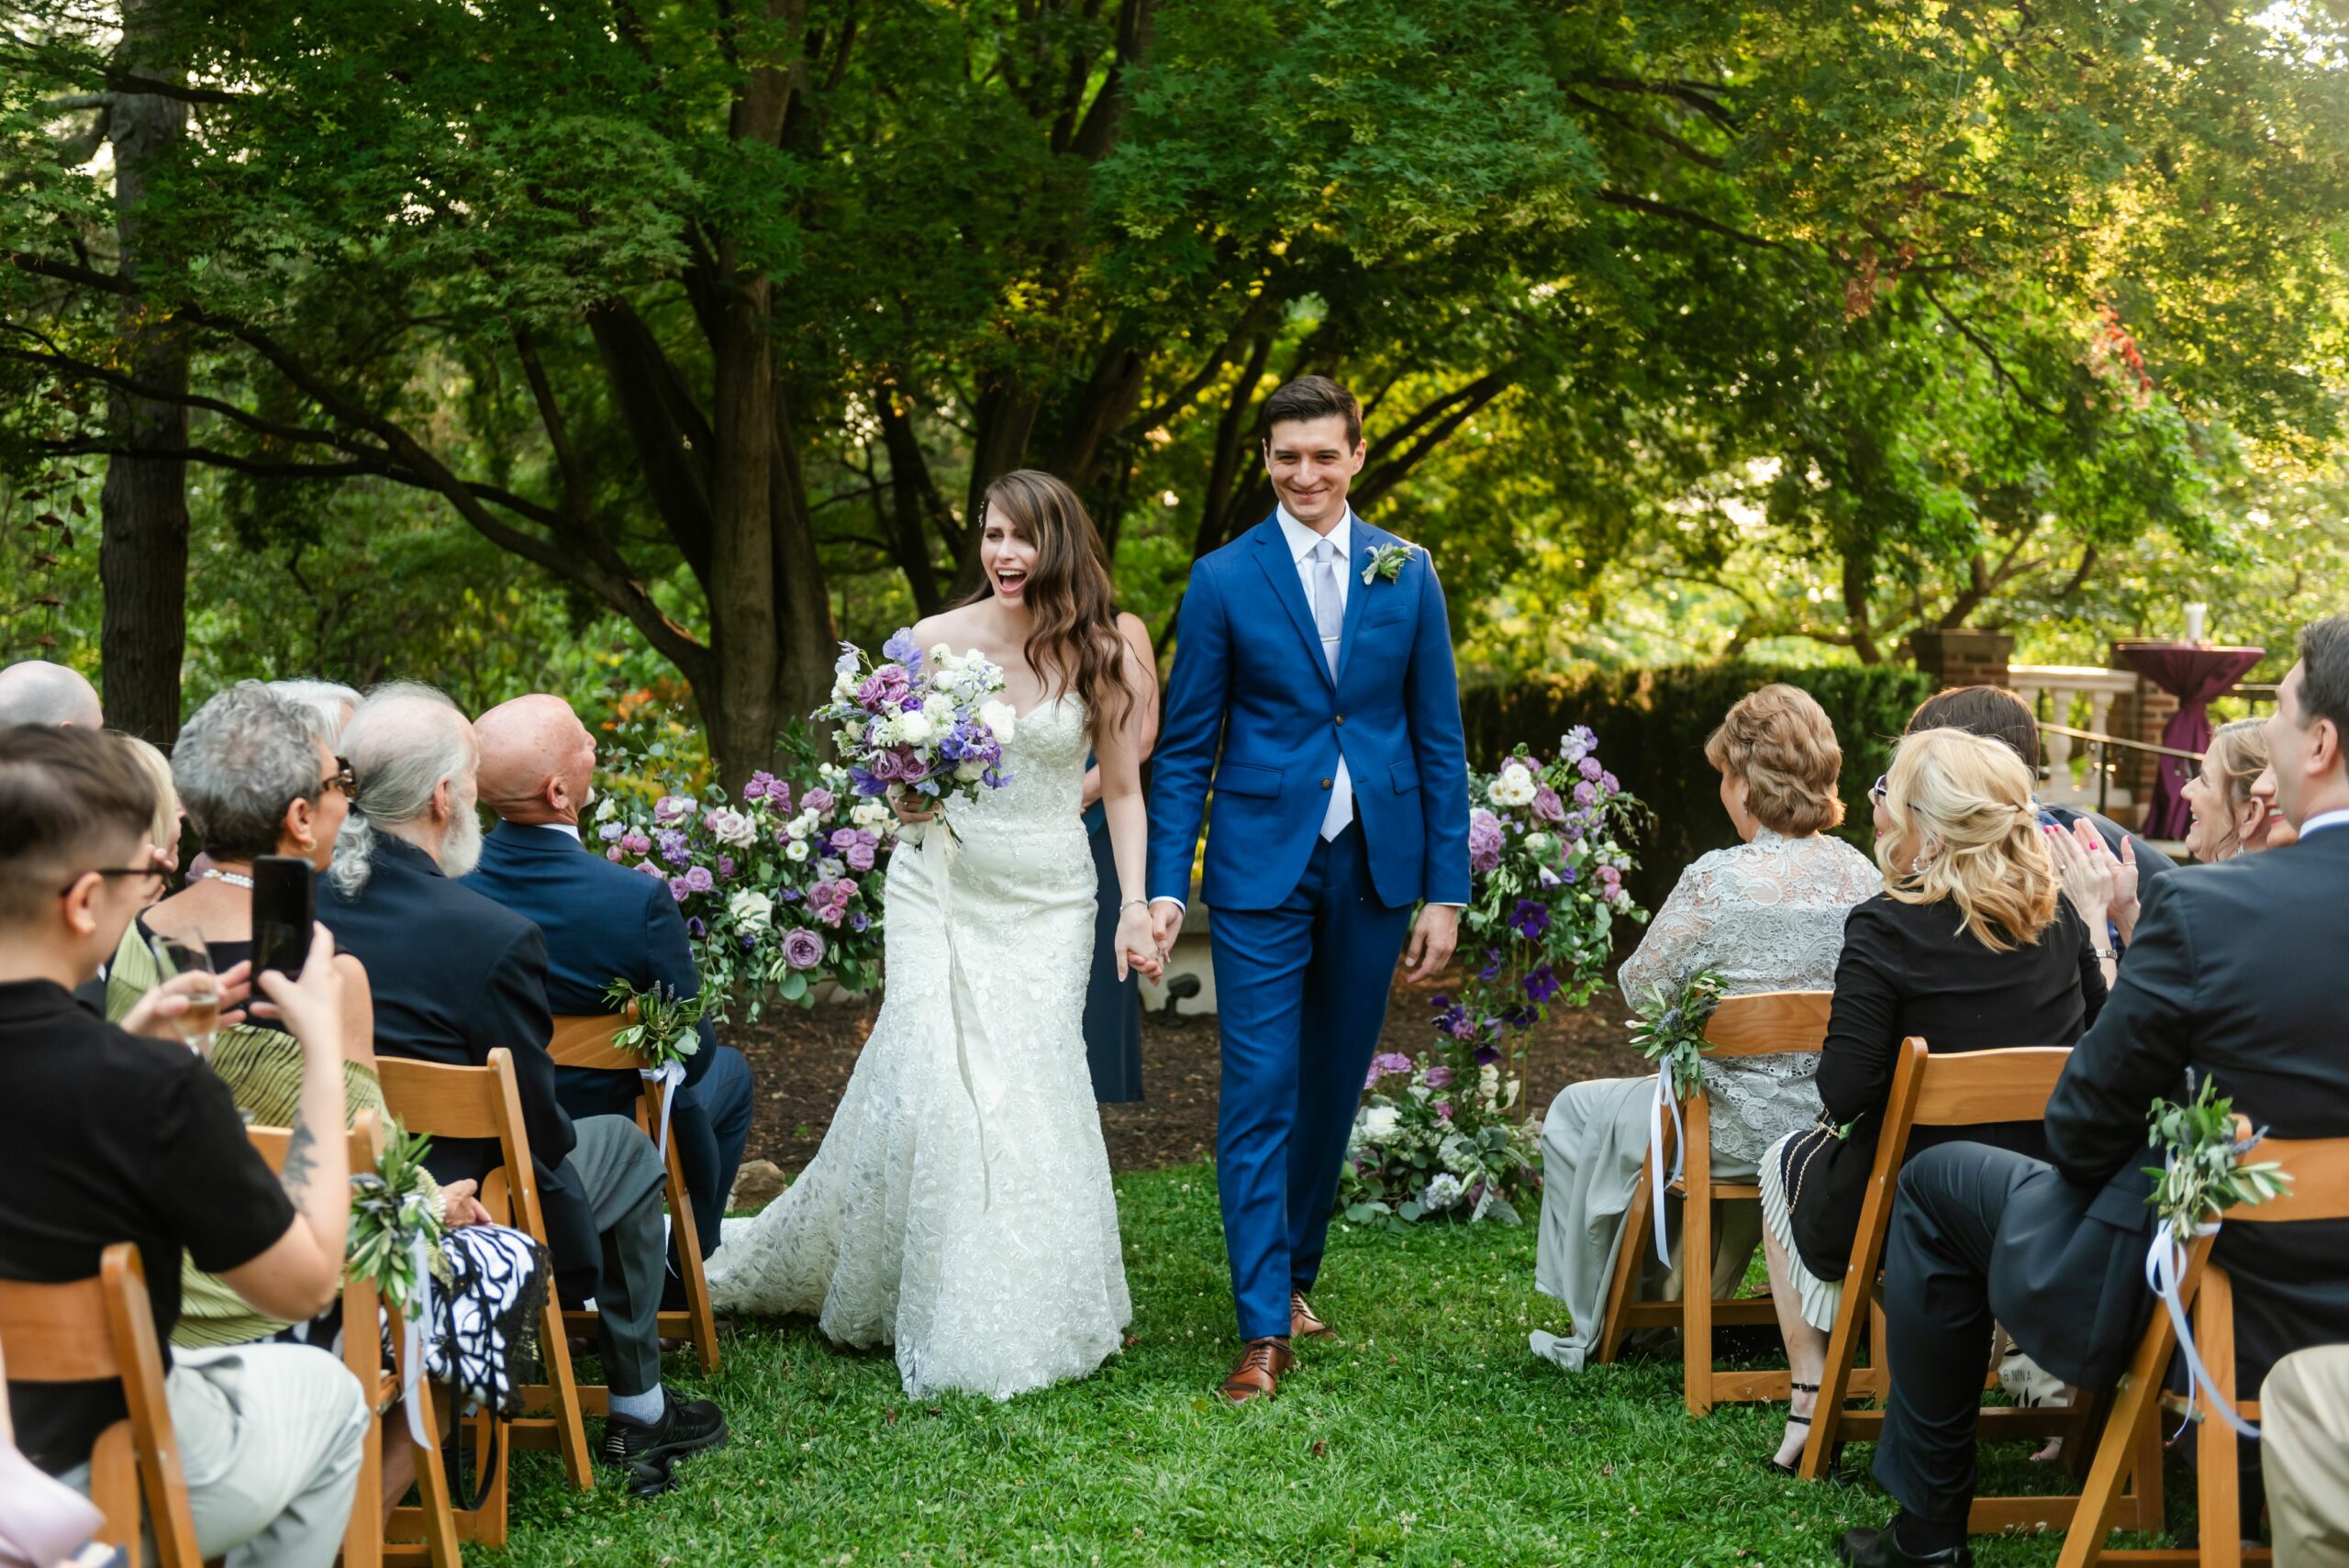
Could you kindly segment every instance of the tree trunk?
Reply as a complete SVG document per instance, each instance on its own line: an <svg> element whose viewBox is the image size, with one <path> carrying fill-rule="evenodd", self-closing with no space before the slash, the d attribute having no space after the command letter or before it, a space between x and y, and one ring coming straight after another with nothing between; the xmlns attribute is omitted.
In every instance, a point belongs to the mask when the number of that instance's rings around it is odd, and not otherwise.
<svg viewBox="0 0 2349 1568"><path fill-rule="evenodd" d="M774 535L771 474L774 457L774 384L768 317L773 285L764 279L733 278L721 251L723 327L714 345L714 451L711 465L712 555L708 599L717 690L697 692L721 783L735 789L771 758L777 731L776 688L779 646L774 590Z"/></svg>
<svg viewBox="0 0 2349 1568"><path fill-rule="evenodd" d="M837 627L832 617L829 595L818 556L796 432L785 395L779 388L775 395L774 465L772 471L775 587L782 635L776 696L782 719L804 718L829 697L837 649ZM829 747L829 737L818 736L819 746Z"/></svg>
<svg viewBox="0 0 2349 1568"><path fill-rule="evenodd" d="M189 544L184 460L145 454L185 449L188 420L184 404L116 394L109 399L109 422L128 451L110 459L101 495L102 675L108 724L167 747L179 728ZM121 274L135 284L141 267L140 211L151 173L172 160L185 130L185 105L166 96L124 94L110 106ZM127 295L119 311L122 363L131 378L169 394L185 394L189 361L184 334L145 299ZM143 75L175 81L180 77L143 53L149 7L135 0L124 7L123 60Z"/></svg>

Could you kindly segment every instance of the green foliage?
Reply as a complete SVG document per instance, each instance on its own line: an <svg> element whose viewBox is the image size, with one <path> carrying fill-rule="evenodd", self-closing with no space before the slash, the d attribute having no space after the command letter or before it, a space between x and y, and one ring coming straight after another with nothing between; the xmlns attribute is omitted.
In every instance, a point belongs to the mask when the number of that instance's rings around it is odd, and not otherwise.
<svg viewBox="0 0 2349 1568"><path fill-rule="evenodd" d="M1706 1029L1727 984L1720 973L1708 970L1692 974L1676 996L1653 987L1647 997L1631 999L1641 1013L1632 1033L1632 1042L1644 1056L1670 1071L1676 1094L1686 1098L1701 1083L1701 1058L1706 1043Z"/></svg>
<svg viewBox="0 0 2349 1568"><path fill-rule="evenodd" d="M2145 1170L2158 1179L2147 1199L2178 1244L2187 1244L2200 1226L2217 1222L2229 1208L2256 1205L2289 1191L2290 1179L2275 1162L2250 1163L2243 1157L2264 1139L2265 1131L2239 1131L2232 1097L2216 1097L2215 1082L2207 1076L2185 1105L2158 1097L2151 1106L2148 1144L2163 1152L2163 1164Z"/></svg>
<svg viewBox="0 0 2349 1568"><path fill-rule="evenodd" d="M1609 767L1651 813L1639 842L1638 869L1627 882L1640 904L1659 905L1683 867L1705 851L1734 843L1734 831L1718 802L1719 775L1704 760L1704 743L1734 701L1775 680L1800 687L1817 699L1834 726L1844 757L1837 789L1846 806L1842 834L1865 850L1872 845L1867 787L1888 763L1890 749L1916 706L1932 693L1931 680L1914 669L1842 665L1796 668L1734 662L1720 664L1606 672L1577 679L1530 676L1506 683L1486 681L1463 689L1464 721L1471 755L1494 755L1521 743L1540 746L1577 723L1593 728Z"/></svg>
<svg viewBox="0 0 2349 1568"><path fill-rule="evenodd" d="M705 1011L701 997L681 998L674 988L659 984L640 991L624 979L616 977L606 989L605 1001L616 1014L634 1007L636 1021L614 1033L614 1047L635 1053L647 1069L661 1069L684 1061L699 1051L698 1028Z"/></svg>
<svg viewBox="0 0 2349 1568"><path fill-rule="evenodd" d="M392 1121L376 1170L353 1173L345 1262L350 1277L373 1282L384 1300L413 1321L420 1308L427 1282L416 1273L419 1255L433 1274L445 1273L440 1251L441 1218L439 1205L422 1184L425 1159L430 1149L430 1139L410 1135L395 1118Z"/></svg>

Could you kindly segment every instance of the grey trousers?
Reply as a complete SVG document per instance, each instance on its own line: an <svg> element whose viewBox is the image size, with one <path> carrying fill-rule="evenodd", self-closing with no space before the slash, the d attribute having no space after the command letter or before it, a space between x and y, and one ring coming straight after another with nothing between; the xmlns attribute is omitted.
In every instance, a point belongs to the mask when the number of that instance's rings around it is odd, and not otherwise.
<svg viewBox="0 0 2349 1568"><path fill-rule="evenodd" d="M648 1393L661 1385L657 1317L664 1282L666 1246L663 1205L664 1171L653 1141L629 1117L598 1115L575 1120L575 1144L569 1157L592 1209L603 1250L594 1302L599 1313L605 1373L609 1388L622 1396Z"/></svg>
<svg viewBox="0 0 2349 1568"><path fill-rule="evenodd" d="M2349 1344L2303 1350L2283 1358L2268 1373L2261 1392L2262 1456L2277 1568L2343 1568L2349 1563Z"/></svg>
<svg viewBox="0 0 2349 1568"><path fill-rule="evenodd" d="M164 1387L200 1551L206 1560L224 1556L228 1568L330 1568L341 1546L351 1510L371 1410L357 1382L338 1358L320 1348L263 1342L222 1349L176 1349ZM60 1477L86 1495L90 1470L84 1463Z"/></svg>

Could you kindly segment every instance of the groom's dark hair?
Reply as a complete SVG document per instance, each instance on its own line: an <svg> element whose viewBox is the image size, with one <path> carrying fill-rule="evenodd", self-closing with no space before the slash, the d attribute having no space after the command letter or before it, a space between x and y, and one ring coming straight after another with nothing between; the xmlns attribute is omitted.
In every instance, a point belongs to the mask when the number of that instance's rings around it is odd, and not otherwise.
<svg viewBox="0 0 2349 1568"><path fill-rule="evenodd" d="M1260 426L1260 442L1269 445L1271 428L1278 421L1308 421L1336 415L1344 418L1349 449L1362 442L1361 407L1353 395L1335 380L1317 374L1300 377L1279 387L1264 404Z"/></svg>

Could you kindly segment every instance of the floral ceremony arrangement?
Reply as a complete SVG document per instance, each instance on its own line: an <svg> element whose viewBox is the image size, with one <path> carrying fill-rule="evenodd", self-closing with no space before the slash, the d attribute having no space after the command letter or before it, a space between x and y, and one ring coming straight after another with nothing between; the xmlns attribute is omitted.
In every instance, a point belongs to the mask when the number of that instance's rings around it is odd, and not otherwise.
<svg viewBox="0 0 2349 1568"><path fill-rule="evenodd" d="M669 1122L675 1091L685 1082L685 1063L700 1048L699 1026L705 1012L704 997L681 998L674 987L659 984L640 991L617 976L605 992L605 1000L614 1012L633 1012L634 1021L614 1033L613 1046L639 1057L640 1075L663 1086L656 1146L664 1162L667 1156Z"/></svg>
<svg viewBox="0 0 2349 1568"><path fill-rule="evenodd" d="M1684 1097L1695 1091L1701 1078L1701 1056L1706 1041L1706 1028L1726 987L1722 976L1711 971L1700 971L1689 979L1675 997L1655 987L1641 1006L1642 1017L1633 1022L1632 1043L1664 1073L1668 1073L1675 1094Z"/></svg>
<svg viewBox="0 0 2349 1568"><path fill-rule="evenodd" d="M870 990L877 982L882 953L882 873L896 820L887 804L853 794L846 769L815 761L803 740L787 737L789 778L755 772L736 799L713 783L694 792L662 768L662 756L621 754L595 812L595 836L607 859L663 881L684 914L703 984L700 1006L711 1022L724 1022L734 1006L755 1021L770 991L786 1001L811 1006L817 983L829 980L850 993Z"/></svg>
<svg viewBox="0 0 2349 1568"><path fill-rule="evenodd" d="M383 1303L399 1316L405 1402L411 1438L421 1445L436 1440L424 1430L415 1385L425 1365L421 1337L424 1326L431 1320L434 1285L449 1284L441 1245L443 1228L439 1195L427 1190L421 1179L431 1140L409 1134L395 1118L390 1121L376 1168L350 1173L351 1205L346 1235L346 1276L373 1284Z"/></svg>
<svg viewBox="0 0 2349 1568"><path fill-rule="evenodd" d="M1459 995L1431 997L1434 1040L1417 1056L1382 1052L1371 1065L1339 1193L1341 1213L1354 1223L1408 1223L1437 1215L1513 1223L1540 1182L1538 1125L1520 1106L1526 1037L1552 1006L1580 1006L1603 984L1616 920L1647 918L1623 887L1623 874L1636 864L1627 846L1640 806L1596 756L1593 733L1579 726L1562 737L1555 755L1545 760L1520 747L1490 773L1471 773L1470 904L1462 913L1460 945L1463 965L1475 965Z"/></svg>
<svg viewBox="0 0 2349 1568"><path fill-rule="evenodd" d="M974 797L981 788L997 788L1011 781L1002 765L1004 750L1013 740L1017 715L1006 698L1003 672L976 652L955 654L942 644L925 653L902 628L884 644L882 662L874 662L852 644L842 644L831 703L818 710L814 719L837 725L834 738L852 790L861 798L886 797L893 804L915 794L931 802Z"/></svg>

